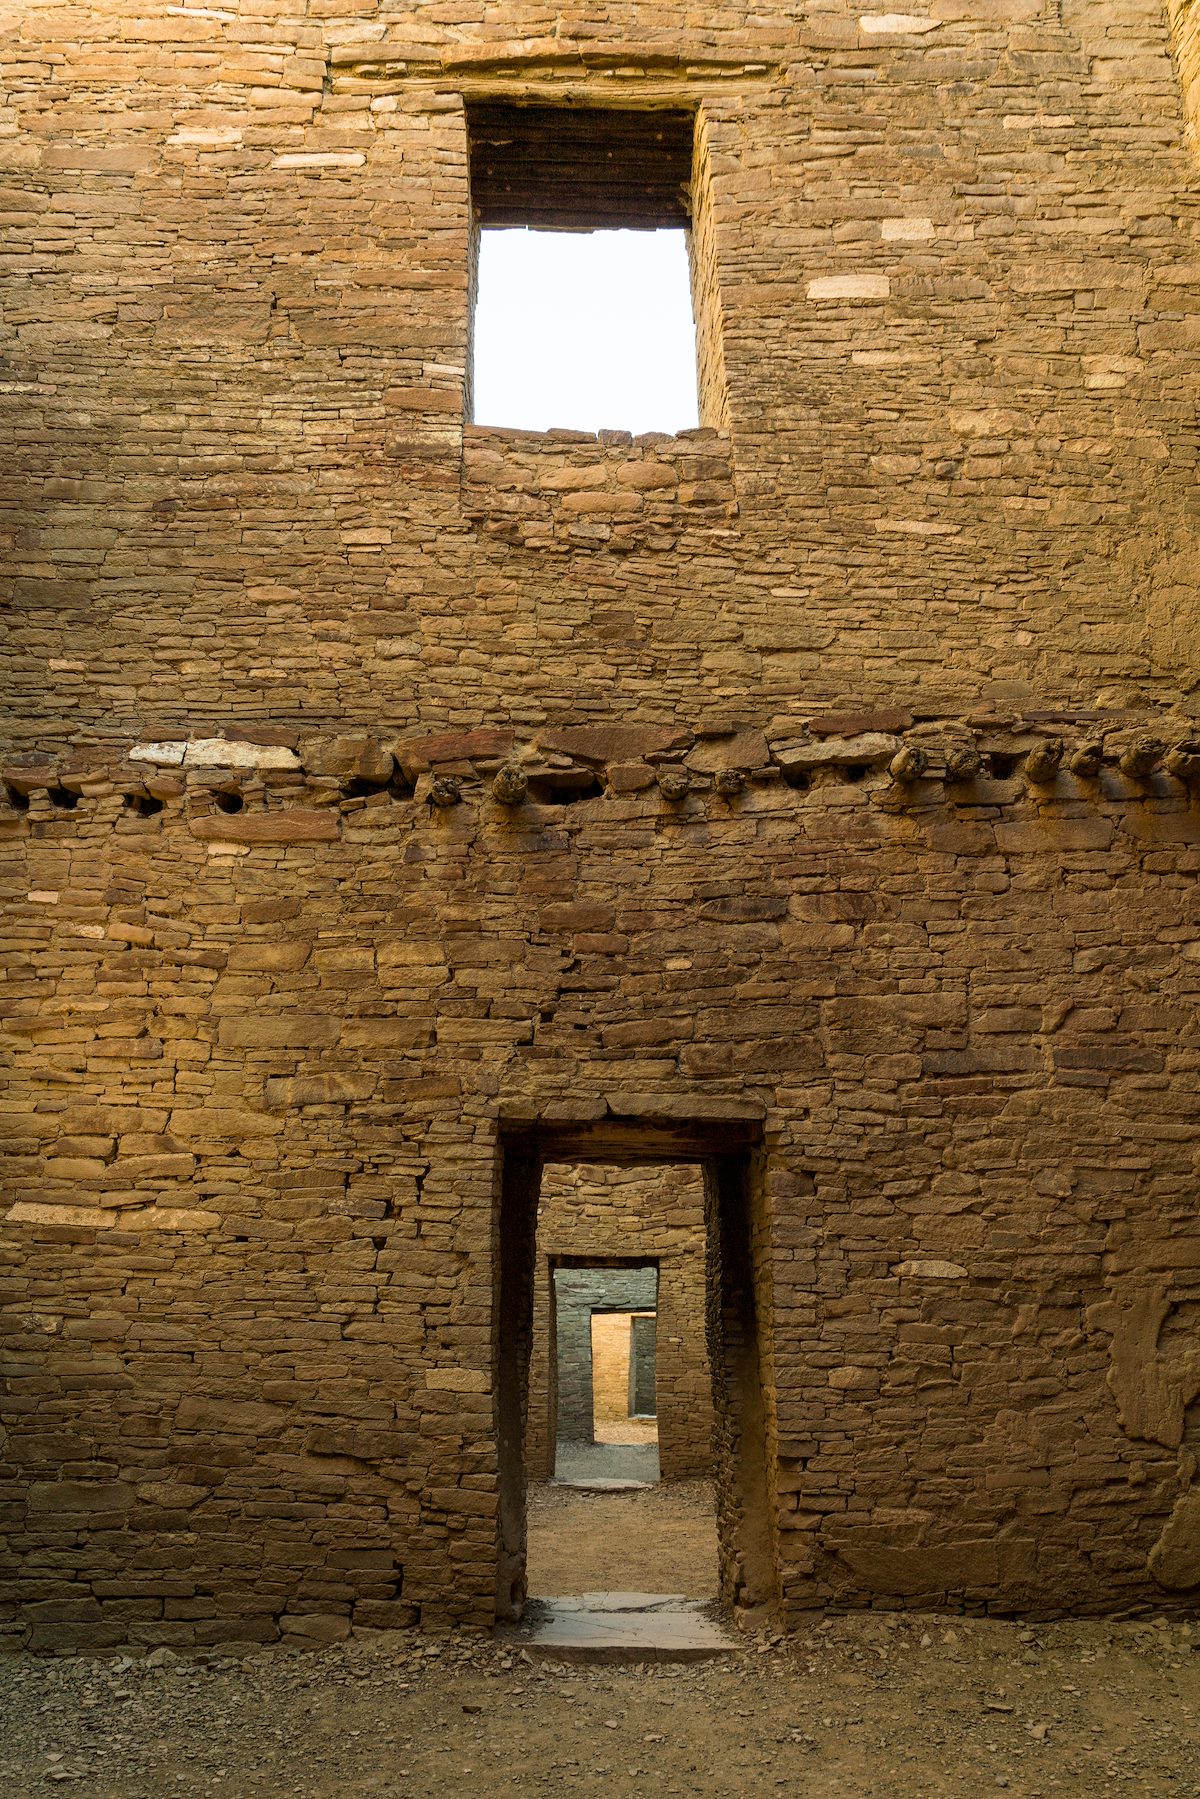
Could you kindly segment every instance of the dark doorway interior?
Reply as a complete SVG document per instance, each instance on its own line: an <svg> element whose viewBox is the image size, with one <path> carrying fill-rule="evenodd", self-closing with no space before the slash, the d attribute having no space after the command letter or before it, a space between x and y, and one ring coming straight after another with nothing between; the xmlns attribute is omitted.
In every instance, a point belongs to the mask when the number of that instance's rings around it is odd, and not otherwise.
<svg viewBox="0 0 1200 1799"><path fill-rule="evenodd" d="M650 1312L631 1315L628 1363L627 1392L627 1415L630 1420L657 1420L656 1370L657 1366L657 1313Z"/></svg>
<svg viewBox="0 0 1200 1799"><path fill-rule="evenodd" d="M777 1595L768 1499L767 1450L759 1323L767 1304L758 1125L752 1120L670 1124L613 1118L575 1125L523 1124L502 1131L496 1226L496 1329L494 1346L498 1421L500 1502L496 1611L498 1620L519 1620L526 1601L526 1473L524 1459L529 1388L538 1198L543 1169L551 1164L592 1162L623 1166L687 1162L703 1167L705 1181L707 1337L715 1417L715 1462L720 1598L732 1610L759 1614L774 1607Z"/></svg>

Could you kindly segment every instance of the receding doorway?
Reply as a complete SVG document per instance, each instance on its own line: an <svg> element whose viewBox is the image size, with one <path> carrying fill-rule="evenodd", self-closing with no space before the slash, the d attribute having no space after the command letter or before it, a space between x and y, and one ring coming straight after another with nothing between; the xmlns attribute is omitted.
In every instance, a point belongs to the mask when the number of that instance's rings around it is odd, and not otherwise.
<svg viewBox="0 0 1200 1799"><path fill-rule="evenodd" d="M735 1611L762 1615L776 1600L767 1480L765 1412L757 1317L765 1304L765 1269L755 1263L760 1164L753 1124L739 1119L732 1125L521 1128L504 1132L498 1208L496 1375L499 1419L500 1518L496 1618L517 1621L529 1596L551 1599L570 1593L657 1592L718 1599Z"/></svg>
<svg viewBox="0 0 1200 1799"><path fill-rule="evenodd" d="M652 1484L660 1479L657 1403L656 1335L659 1271L655 1264L563 1263L555 1257L549 1267L548 1341L538 1341L542 1309L535 1304L533 1359L546 1362L547 1438L553 1435L553 1481L579 1486L629 1483ZM696 1355L703 1355L703 1313L697 1318L675 1321L679 1330L686 1329ZM639 1184L626 1192L653 1203L654 1183ZM613 1244L619 1246L621 1215L614 1207ZM539 1207L539 1242L543 1237L544 1205ZM527 1455L527 1480L536 1476Z"/></svg>
<svg viewBox="0 0 1200 1799"><path fill-rule="evenodd" d="M593 1310L590 1321L594 1430L596 1444L606 1447L638 1447L652 1444L657 1455L657 1312L654 1303L644 1310Z"/></svg>

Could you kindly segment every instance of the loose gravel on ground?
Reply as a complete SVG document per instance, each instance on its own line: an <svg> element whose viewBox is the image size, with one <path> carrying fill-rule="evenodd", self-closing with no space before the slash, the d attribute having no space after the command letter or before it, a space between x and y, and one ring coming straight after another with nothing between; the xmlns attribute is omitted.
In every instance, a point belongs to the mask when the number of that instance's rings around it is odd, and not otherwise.
<svg viewBox="0 0 1200 1799"><path fill-rule="evenodd" d="M162 1795L320 1799L458 1799L459 1795L691 1796L794 1795L809 1799L974 1799L997 1791L1021 1799L1200 1799L1200 1626L1175 1622L1022 1624L929 1616L868 1614L816 1622L789 1646L754 1638L721 1663L677 1667L581 1668L534 1661L486 1638L376 1637L308 1653L273 1647L178 1660L164 1649L137 1660L0 1660L0 1791L14 1799L67 1786L97 1799L162 1799Z"/></svg>

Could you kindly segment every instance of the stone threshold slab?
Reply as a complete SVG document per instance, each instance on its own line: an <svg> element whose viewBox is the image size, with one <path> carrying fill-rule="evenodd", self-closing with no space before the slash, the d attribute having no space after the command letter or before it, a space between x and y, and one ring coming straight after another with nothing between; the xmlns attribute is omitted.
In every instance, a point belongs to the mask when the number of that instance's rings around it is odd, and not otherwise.
<svg viewBox="0 0 1200 1799"><path fill-rule="evenodd" d="M554 1488L597 1493L633 1492L650 1490L659 1483L635 1479L595 1476L586 1476L577 1478L556 1478L548 1484Z"/></svg>
<svg viewBox="0 0 1200 1799"><path fill-rule="evenodd" d="M590 1663L687 1662L716 1658L734 1651L737 1641L716 1619L713 1602L678 1595L608 1592L553 1599L532 1600L521 1624L496 1633L533 1656L564 1662Z"/></svg>

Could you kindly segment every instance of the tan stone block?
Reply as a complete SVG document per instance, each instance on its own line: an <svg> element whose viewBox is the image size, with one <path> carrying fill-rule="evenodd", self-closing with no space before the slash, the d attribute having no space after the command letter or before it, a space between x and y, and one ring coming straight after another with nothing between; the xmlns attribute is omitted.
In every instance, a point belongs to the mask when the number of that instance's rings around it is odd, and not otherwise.
<svg viewBox="0 0 1200 1799"><path fill-rule="evenodd" d="M401 739L392 745L396 761L409 778L436 765L480 759L486 761L508 756L514 741L514 734L510 729L485 729L480 730Z"/></svg>
<svg viewBox="0 0 1200 1799"><path fill-rule="evenodd" d="M20 1201L10 1207L5 1216L11 1224L74 1226L101 1229L111 1228L119 1222L116 1213L100 1207L48 1204Z"/></svg>
<svg viewBox="0 0 1200 1799"><path fill-rule="evenodd" d="M229 971L295 972L306 965L311 952L311 945L304 941L253 941L234 944L229 951L228 965Z"/></svg>
<svg viewBox="0 0 1200 1799"><path fill-rule="evenodd" d="M279 1627L284 1636L314 1643L329 1644L344 1641L350 1634L350 1618L326 1613L290 1614L286 1613L279 1618Z"/></svg>
<svg viewBox="0 0 1200 1799"><path fill-rule="evenodd" d="M1105 817L1088 817L1062 818L1049 814L1035 820L1015 822L998 822L995 827L996 846L1002 854L1054 854L1066 851L1105 851L1111 846L1115 828L1113 822Z"/></svg>
<svg viewBox="0 0 1200 1799"><path fill-rule="evenodd" d="M121 1215L120 1228L125 1231L160 1230L165 1232L202 1233L219 1228L221 1222L220 1213L202 1208L154 1205Z"/></svg>
<svg viewBox="0 0 1200 1799"><path fill-rule="evenodd" d="M136 1182L142 1180L189 1180L195 1169L196 1159L190 1152L154 1155L121 1155L114 1166L113 1173L119 1178Z"/></svg>
<svg viewBox="0 0 1200 1799"><path fill-rule="evenodd" d="M656 775L653 767L642 761L625 761L608 764L606 771L606 778L611 791L616 794L643 792L655 785Z"/></svg>
<svg viewBox="0 0 1200 1799"><path fill-rule="evenodd" d="M265 1088L267 1106L288 1108L308 1105L345 1104L368 1099L375 1093L376 1079L373 1075L328 1074L303 1077L267 1079Z"/></svg>
<svg viewBox="0 0 1200 1799"><path fill-rule="evenodd" d="M610 483L610 470L604 465L599 465L591 468L581 467L569 467L559 470L552 470L539 475L538 484L543 491L554 493L563 493L595 491L607 488Z"/></svg>
<svg viewBox="0 0 1200 1799"><path fill-rule="evenodd" d="M103 1515L122 1515L130 1509L135 1497L133 1488L124 1483L111 1480L87 1480L66 1479L52 1482L35 1482L28 1488L28 1501L31 1514L62 1514L88 1517L97 1521Z"/></svg>
<svg viewBox="0 0 1200 1799"><path fill-rule="evenodd" d="M625 491L568 491L563 494L560 503L563 513L609 518L633 516L642 511L642 501L637 494Z"/></svg>
<svg viewBox="0 0 1200 1799"><path fill-rule="evenodd" d="M341 1021L334 1016L296 1011L272 1015L252 1014L222 1018L219 1028L219 1041L222 1046L257 1049L272 1048L307 1048L324 1046L336 1043L341 1033ZM173 1114L172 1129L180 1130L180 1113Z"/></svg>
<svg viewBox="0 0 1200 1799"><path fill-rule="evenodd" d="M703 740L694 747L687 758L687 766L704 772L713 772L730 768L753 770L765 767L770 760L770 752L764 732L756 730L742 730L727 736Z"/></svg>
<svg viewBox="0 0 1200 1799"><path fill-rule="evenodd" d="M825 737L814 743L776 744L772 750L773 759L783 768L816 767L825 764L881 763L891 759L900 747L900 738L884 733L865 733L849 738Z"/></svg>
<svg viewBox="0 0 1200 1799"><path fill-rule="evenodd" d="M689 732L669 727L628 724L607 724L543 728L538 733L537 742L545 752L564 754L585 762L602 764L612 761L630 761L688 746L692 740Z"/></svg>
<svg viewBox="0 0 1200 1799"><path fill-rule="evenodd" d="M108 1167L103 1160L90 1158L52 1156L45 1161L45 1172L50 1179L67 1182L96 1180L105 1176Z"/></svg>
<svg viewBox="0 0 1200 1799"><path fill-rule="evenodd" d="M342 734L337 735L301 737L297 747L298 762L311 774L349 779L353 777L379 783L389 782L394 772L394 761L390 747L377 738L364 734Z"/></svg>
<svg viewBox="0 0 1200 1799"><path fill-rule="evenodd" d="M294 808L274 812L227 814L220 813L192 818L189 825L192 835L210 841L256 844L272 844L313 843L335 841L339 836L339 823L336 814L330 811Z"/></svg>
<svg viewBox="0 0 1200 1799"><path fill-rule="evenodd" d="M943 1260L931 1259L929 1260L909 1260L898 1263L892 1269L892 1273L901 1278L911 1278L931 1280L955 1280L968 1278L968 1270L959 1264Z"/></svg>
<svg viewBox="0 0 1200 1799"><path fill-rule="evenodd" d="M162 1057L164 1046L160 1038L145 1036L141 1037L115 1037L94 1039L87 1047L89 1057L136 1062L156 1061Z"/></svg>
<svg viewBox="0 0 1200 1799"><path fill-rule="evenodd" d="M223 1138L239 1140L278 1134L283 1128L281 1121L263 1113L244 1108L214 1104L209 1106L179 1107L171 1114L172 1132L182 1139L214 1140Z"/></svg>
<svg viewBox="0 0 1200 1799"><path fill-rule="evenodd" d="M242 1401L225 1398L183 1397L177 1408L174 1422L178 1430L218 1433L233 1433L258 1437L278 1434L286 1422L287 1414L282 1408L256 1401Z"/></svg>
<svg viewBox="0 0 1200 1799"><path fill-rule="evenodd" d="M217 767L235 769L296 769L301 765L293 750L282 746L219 738L189 740L184 748L183 763L186 768Z"/></svg>
<svg viewBox="0 0 1200 1799"><path fill-rule="evenodd" d="M426 1369L425 1382L428 1389L464 1394L469 1393L485 1394L491 1390L491 1378L486 1372L452 1367L440 1367Z"/></svg>
<svg viewBox="0 0 1200 1799"><path fill-rule="evenodd" d="M815 277L808 282L807 297L810 301L864 300L877 301L888 298L891 290L890 280L886 274L862 272Z"/></svg>

